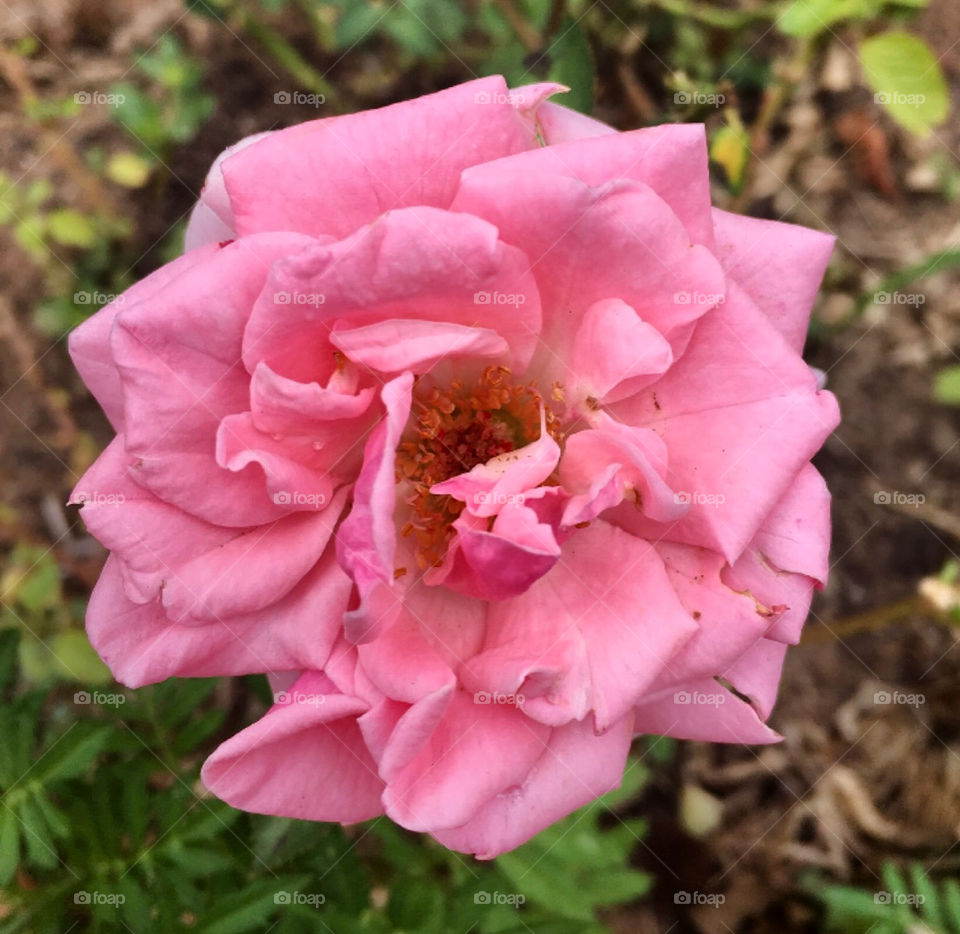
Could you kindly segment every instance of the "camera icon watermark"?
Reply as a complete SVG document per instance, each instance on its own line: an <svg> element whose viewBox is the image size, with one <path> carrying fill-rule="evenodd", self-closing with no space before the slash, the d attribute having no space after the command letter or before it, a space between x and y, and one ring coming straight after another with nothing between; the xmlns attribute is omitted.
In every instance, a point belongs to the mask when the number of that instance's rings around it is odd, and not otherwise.
<svg viewBox="0 0 960 934"><path fill-rule="evenodd" d="M474 703L479 705L508 706L522 707L525 702L525 697L522 693L511 694L494 691L490 692L486 691L478 691L474 693Z"/></svg>
<svg viewBox="0 0 960 934"><path fill-rule="evenodd" d="M927 97L922 94L909 94L888 91L876 93L874 99L877 104L888 106L911 106L915 108L921 107L925 104Z"/></svg>
<svg viewBox="0 0 960 934"><path fill-rule="evenodd" d="M272 498L275 505L284 506L293 506L316 509L320 509L326 505L326 497L324 494L312 493L308 493L300 491L278 491L273 494Z"/></svg>
<svg viewBox="0 0 960 934"><path fill-rule="evenodd" d="M325 304L325 294L321 293L308 293L280 291L274 293L274 305L310 306L317 307Z"/></svg>
<svg viewBox="0 0 960 934"><path fill-rule="evenodd" d="M924 694L916 693L908 693L896 690L891 691L881 690L874 693L874 703L878 705L889 706L889 705L908 706L912 707L916 709L925 704L926 699Z"/></svg>
<svg viewBox="0 0 960 934"><path fill-rule="evenodd" d="M874 503L878 505L891 505L910 506L917 508L925 503L925 495L918 493L906 493L899 491L888 491L882 490L874 493Z"/></svg>
<svg viewBox="0 0 960 934"><path fill-rule="evenodd" d="M283 91L275 92L273 100L276 105L303 105L312 106L318 108L323 105L326 101L325 95L318 93L310 93L299 91Z"/></svg>
<svg viewBox="0 0 960 934"><path fill-rule="evenodd" d="M874 903L878 905L903 905L915 907L921 906L926 902L926 897L920 893L909 893L899 892L879 891L874 894Z"/></svg>
<svg viewBox="0 0 960 934"><path fill-rule="evenodd" d="M695 90L693 91L679 91L674 93L674 103L679 105L692 106L707 106L722 107L726 101L725 94L715 92L711 93Z"/></svg>
<svg viewBox="0 0 960 934"><path fill-rule="evenodd" d="M673 698L674 703L681 706L711 706L716 708L726 703L727 695L721 692L712 693L697 691L679 691L674 693Z"/></svg>
<svg viewBox="0 0 960 934"><path fill-rule="evenodd" d="M510 305L519 306L525 304L527 297L524 293L508 293L496 291L479 291L474 294L474 303L481 305Z"/></svg>
<svg viewBox="0 0 960 934"><path fill-rule="evenodd" d="M116 907L123 905L127 898L121 893L112 893L96 891L91 892L87 891L76 891L73 896L73 903L76 905L104 905Z"/></svg>
<svg viewBox="0 0 960 934"><path fill-rule="evenodd" d="M721 493L708 493L701 491L679 491L674 494L674 502L678 505L701 505L718 507L724 504L726 500L725 495Z"/></svg>
<svg viewBox="0 0 960 934"><path fill-rule="evenodd" d="M676 891L674 895L673 901L675 905L696 906L706 905L707 906L718 907L724 904L726 899L724 894L720 893L708 893L697 891Z"/></svg>
<svg viewBox="0 0 960 934"><path fill-rule="evenodd" d="M926 296L922 293L914 293L892 292L881 290L873 294L873 302L878 305L906 305L916 307L923 306L926 302Z"/></svg>
<svg viewBox="0 0 960 934"><path fill-rule="evenodd" d="M118 708L127 702L126 694L115 692L110 693L98 691L90 692L86 691L79 691L74 693L73 700L74 704L85 706L94 705L98 706Z"/></svg>
<svg viewBox="0 0 960 934"><path fill-rule="evenodd" d="M494 891L479 891L474 894L473 900L475 905L507 905L517 907L524 905L527 897L521 893L513 893Z"/></svg>
<svg viewBox="0 0 960 934"><path fill-rule="evenodd" d="M326 903L326 896L321 893L311 893L295 891L279 891L274 894L274 904L283 906L302 905L318 908Z"/></svg>
<svg viewBox="0 0 960 934"><path fill-rule="evenodd" d="M123 104L126 100L126 96L121 93L107 93L95 90L93 91L79 91L74 94L74 103L81 105L97 105L118 106Z"/></svg>

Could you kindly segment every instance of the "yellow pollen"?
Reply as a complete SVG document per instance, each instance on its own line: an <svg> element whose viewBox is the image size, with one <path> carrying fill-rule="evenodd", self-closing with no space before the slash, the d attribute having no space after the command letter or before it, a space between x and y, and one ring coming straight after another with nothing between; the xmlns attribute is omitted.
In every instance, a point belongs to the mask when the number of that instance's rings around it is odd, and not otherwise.
<svg viewBox="0 0 960 934"><path fill-rule="evenodd" d="M414 393L415 419L407 438L398 447L396 462L396 481L409 483L410 491L404 502L410 507L410 516L400 530L403 537L414 537L416 562L421 570L441 564L452 533L451 527L464 508L464 504L450 496L429 493L432 486L498 456L523 447L539 438L542 397L533 383L524 385L509 383L510 369L503 366L491 366L486 369L474 386L467 387L457 379L444 388L435 387ZM559 443L563 443L559 417L545 406L546 431ZM552 395L556 400L558 387L554 387Z"/></svg>

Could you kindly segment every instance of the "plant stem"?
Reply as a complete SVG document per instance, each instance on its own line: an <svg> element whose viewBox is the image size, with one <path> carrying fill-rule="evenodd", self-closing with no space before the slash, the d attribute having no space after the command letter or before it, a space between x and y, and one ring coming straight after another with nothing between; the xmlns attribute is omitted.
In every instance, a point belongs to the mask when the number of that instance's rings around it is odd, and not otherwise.
<svg viewBox="0 0 960 934"><path fill-rule="evenodd" d="M881 292L894 293L913 283L946 269L960 266L960 249L952 248L934 253L917 263L893 273L881 282L877 288L860 295L851 311L838 321L824 325L829 328L839 330L849 325L874 303L876 295Z"/></svg>
<svg viewBox="0 0 960 934"><path fill-rule="evenodd" d="M333 87L313 66L309 64L284 36L249 13L244 11L240 15L240 23L243 29L255 38L284 70L303 88L311 92L324 95L326 99L334 96Z"/></svg>
<svg viewBox="0 0 960 934"><path fill-rule="evenodd" d="M891 604L848 617L818 625L805 627L800 641L801 645L821 644L842 639L859 632L878 630L913 615L935 613L940 616L928 601L920 595L914 595Z"/></svg>

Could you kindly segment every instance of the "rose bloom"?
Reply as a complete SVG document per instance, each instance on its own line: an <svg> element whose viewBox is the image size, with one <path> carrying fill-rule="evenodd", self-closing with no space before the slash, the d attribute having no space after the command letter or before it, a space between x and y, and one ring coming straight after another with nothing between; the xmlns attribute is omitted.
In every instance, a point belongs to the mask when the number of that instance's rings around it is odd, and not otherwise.
<svg viewBox="0 0 960 934"><path fill-rule="evenodd" d="M266 716L222 744L204 764L204 784L234 806L256 812L347 824L382 815L461 851L492 858L620 783L632 737L639 733L724 742L769 743L780 737L767 726L787 645L797 642L813 590L826 579L830 498L810 459L839 421L837 405L800 357L809 315L833 238L797 227L711 209L704 129L686 124L620 132L545 100L562 87L544 84L512 91L496 76L374 111L319 120L245 140L217 158L189 223L186 252L123 294L71 334L72 359L118 433L73 493L88 527L111 552L88 606L89 639L120 681L134 687L169 678L267 673L277 694Z"/></svg>

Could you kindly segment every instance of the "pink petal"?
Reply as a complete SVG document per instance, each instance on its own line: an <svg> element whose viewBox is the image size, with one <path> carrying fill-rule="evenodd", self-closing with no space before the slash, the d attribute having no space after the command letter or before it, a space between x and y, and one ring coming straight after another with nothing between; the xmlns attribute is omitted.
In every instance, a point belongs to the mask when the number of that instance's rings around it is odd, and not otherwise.
<svg viewBox="0 0 960 934"><path fill-rule="evenodd" d="M200 197L190 216L185 233L185 250L190 251L207 244L233 239L237 236L232 210L223 179L222 164L228 158L269 135L267 131L247 136L229 147L217 156L208 173Z"/></svg>
<svg viewBox="0 0 960 934"><path fill-rule="evenodd" d="M725 564L724 559L717 553L689 546L661 543L656 547L666 567L673 587L685 608L697 622L698 631L671 660L650 691L718 676L729 677L729 670L742 656L763 639L774 623L778 614L774 608L763 605L752 596L730 588L720 577Z"/></svg>
<svg viewBox="0 0 960 934"><path fill-rule="evenodd" d="M537 119L547 132L547 146L475 166L464 173L464 185L470 188L504 179L504 197L513 198L517 182L507 183L507 179L544 179L556 175L572 178L594 187L619 179L629 179L651 187L681 221L693 243L712 248L714 237L705 128L701 125L671 124L617 133L580 115L558 114L559 106L547 103L538 108ZM561 138L550 139L551 130L555 130ZM453 207L458 210L461 197L459 193ZM554 237L565 229L555 225ZM535 219L554 218L549 212ZM507 242L515 242L505 235Z"/></svg>
<svg viewBox="0 0 960 934"><path fill-rule="evenodd" d="M236 535L237 530L211 524L195 517L159 499L147 489L135 482L131 474L132 458L125 452L123 435L116 437L79 481L69 500L70 504L82 502L81 515L87 528L119 561L126 595L136 603L148 603L157 597L164 579L175 574L177 569L198 555L218 548Z"/></svg>
<svg viewBox="0 0 960 934"><path fill-rule="evenodd" d="M264 610L289 593L321 557L342 513L346 491L336 497L327 509L317 513L299 513L284 518L269 526L242 532L214 550L199 554L190 561L180 566L164 583L162 601L166 614L174 622L217 619Z"/></svg>
<svg viewBox="0 0 960 934"><path fill-rule="evenodd" d="M835 237L804 227L728 213L714 208L713 215L717 241L716 253L729 277L736 281L768 317L790 346L799 352L803 349L811 310L834 246Z"/></svg>
<svg viewBox="0 0 960 934"><path fill-rule="evenodd" d="M390 779L382 798L386 813L395 821L410 830L434 831L464 824L490 798L521 783L541 754L549 738L549 729L528 719L514 708L475 704L472 696L457 692L452 698L442 718L420 751Z"/></svg>
<svg viewBox="0 0 960 934"><path fill-rule="evenodd" d="M495 224L503 241L519 246L527 253L545 311L542 340L533 365L565 384L577 384L582 374L565 368L577 330L591 305L616 296L632 307L677 350L685 344L692 324L724 296L726 284L719 263L704 246L691 246L690 235L671 208L655 190L638 181L623 178L592 187L578 178L550 171L549 166L517 165L503 162L496 171L486 165L467 171L452 209L470 212ZM697 297L688 303L677 299L680 294Z"/></svg>
<svg viewBox="0 0 960 934"><path fill-rule="evenodd" d="M520 845L551 824L620 785L633 733L633 715L627 715L602 736L596 736L588 724L575 722L553 730L546 748L521 783L493 797L460 827L434 832L436 839L448 848L473 854L482 859L491 859Z"/></svg>
<svg viewBox="0 0 960 934"><path fill-rule="evenodd" d="M268 608L253 613L197 625L172 624L164 614L159 600L143 604L132 603L125 595L118 559L110 557L92 594L87 612L87 632L91 643L119 681L134 688L174 677L211 677L266 672L278 673L306 668L322 668L327 662L350 593L350 582L330 555L324 557L285 598Z"/></svg>
<svg viewBox="0 0 960 934"><path fill-rule="evenodd" d="M330 338L332 344L344 353L352 362L390 374L408 370L415 373L426 373L444 358L465 356L484 357L507 357L508 345L502 337L491 329L451 323L396 319L390 319L376 323L355 328L335 328Z"/></svg>
<svg viewBox="0 0 960 934"><path fill-rule="evenodd" d="M573 494L564 511L562 524L569 526L590 520L629 496L637 512L659 521L675 521L685 514L688 507L678 502L674 493L664 480L667 469L667 449L660 437L651 430L622 424L600 412L593 420L597 427L574 433L566 440L559 476L564 489Z"/></svg>
<svg viewBox="0 0 960 934"><path fill-rule="evenodd" d="M577 393L611 403L632 394L665 372L674 361L670 345L656 329L642 320L634 309L618 298L600 300L587 310L581 322L573 344L570 368L579 377Z"/></svg>
<svg viewBox="0 0 960 934"><path fill-rule="evenodd" d="M593 710L598 732L608 729L634 706L698 627L679 601L663 563L653 546L597 520L565 542L560 563L520 597L490 605L485 652L469 662L472 670L485 663L485 657L493 654L492 668L513 658L527 663L512 665L517 677L533 675L542 656L556 660L555 644L568 645L569 670L563 673L564 679L576 679L568 684L551 674L556 686L538 701L524 703L527 714L555 723L584 715L580 699L589 696L589 709ZM527 693L523 682L507 686L507 693ZM540 711L550 703L555 711Z"/></svg>
<svg viewBox="0 0 960 934"><path fill-rule="evenodd" d="M242 527L269 521L285 513L268 497L262 473L254 466L234 475L218 466L214 453L219 422L227 415L247 409L249 379L241 363L241 338L250 308L261 289L273 260L302 246L307 241L298 235L270 234L234 242L194 264L156 293L119 313L112 332L113 353L123 382L127 451L137 459L137 478L164 500L213 523ZM188 255L207 255L206 249Z"/></svg>
<svg viewBox="0 0 960 934"><path fill-rule="evenodd" d="M110 349L110 335L115 319L120 312L134 307L137 303L151 299L161 293L178 277L217 253L217 247L212 246L201 251L197 251L168 263L128 289L72 331L68 339L70 356L84 382L104 411L114 428L119 432L123 427L123 386Z"/></svg>
<svg viewBox="0 0 960 934"><path fill-rule="evenodd" d="M268 230L289 230L343 237L387 211L419 205L448 208L462 172L467 167L535 146L533 130L516 112L504 79L498 76L468 82L431 95L374 110L305 123L277 132L224 162L223 172L239 235Z"/></svg>
<svg viewBox="0 0 960 934"><path fill-rule="evenodd" d="M425 579L430 584L445 586L461 594L481 600L503 600L523 593L555 565L561 551L550 525L541 522L533 509L513 503L503 506L489 531L471 527L469 522L457 520L457 533L441 573L428 573Z"/></svg>
<svg viewBox="0 0 960 934"><path fill-rule="evenodd" d="M783 738L764 723L752 705L738 698L711 678L689 684L658 699L637 706L635 728L638 733L657 735L708 742L720 742L754 744L767 744L779 741Z"/></svg>
<svg viewBox="0 0 960 934"><path fill-rule="evenodd" d="M307 820L353 823L381 814L380 797L383 785L376 773L376 767L364 743L355 718L367 708L360 699L334 692L326 678L314 672L307 672L291 687L290 694L301 697L302 702L275 705L264 717L223 743L207 760L200 776L208 789L232 806L253 812Z"/></svg>
<svg viewBox="0 0 960 934"><path fill-rule="evenodd" d="M338 531L336 549L339 563L355 582L360 604L344 616L344 629L348 640L357 643L373 639L381 627L388 624L399 610L398 598L393 594L396 533L393 517L396 502L395 459L397 444L410 412L413 378L411 374L403 374L385 385L381 394L387 415L370 435L365 446L364 463L354 489L353 507Z"/></svg>
<svg viewBox="0 0 960 934"><path fill-rule="evenodd" d="M603 122L556 103L548 101L540 105L536 111L536 120L541 134L547 145L552 146L575 141L616 134L616 130Z"/></svg>
<svg viewBox="0 0 960 934"><path fill-rule="evenodd" d="M759 600L770 605L782 605L787 609L767 634L770 638L787 643L797 642L808 613L814 589L825 585L828 574L828 557L830 541L830 495L822 478L811 464L802 468L783 498L773 509L740 559L724 575L725 581L734 589L749 590Z"/></svg>
<svg viewBox="0 0 960 934"><path fill-rule="evenodd" d="M441 322L496 331L509 345L511 367L523 373L534 350L541 325L539 297L527 258L518 250L501 242L493 225L471 216L422 207L393 211L341 241L329 244L319 243L276 265L251 315L244 338L244 360L251 373L262 360L280 375L305 382L324 379L334 366L331 330L356 328L391 320ZM300 295L312 301L298 301Z"/></svg>
<svg viewBox="0 0 960 934"><path fill-rule="evenodd" d="M651 427L663 437L670 455L667 484L690 499L690 510L672 526L656 526L625 506L618 507L616 521L635 534L715 548L732 563L741 555L768 514L839 421L836 401L830 393L817 391L816 382L808 367L738 286L732 283L726 302L700 320L685 355L659 381L635 397L612 407L612 413L625 422Z"/></svg>

